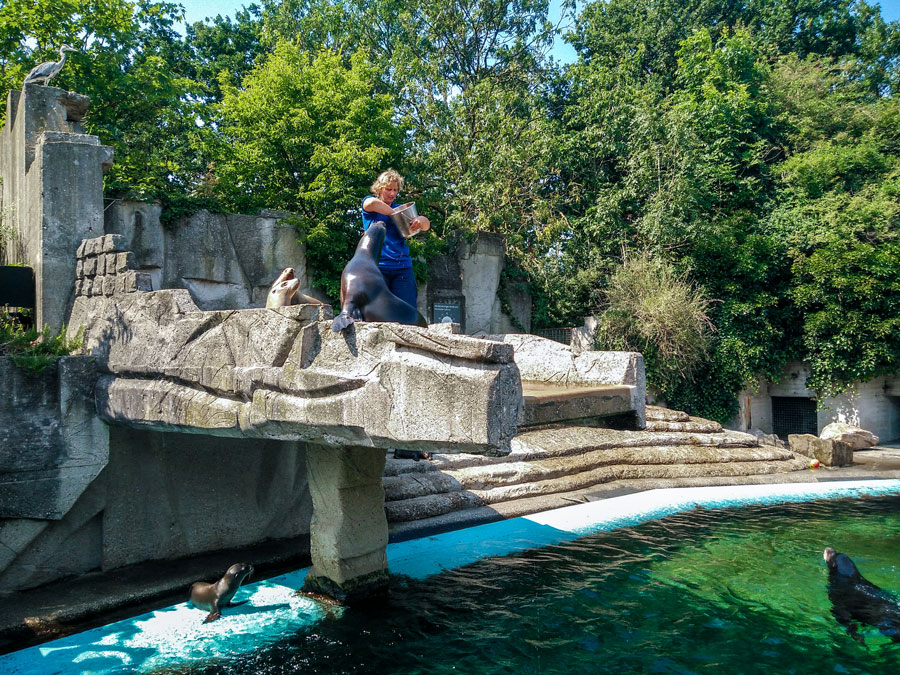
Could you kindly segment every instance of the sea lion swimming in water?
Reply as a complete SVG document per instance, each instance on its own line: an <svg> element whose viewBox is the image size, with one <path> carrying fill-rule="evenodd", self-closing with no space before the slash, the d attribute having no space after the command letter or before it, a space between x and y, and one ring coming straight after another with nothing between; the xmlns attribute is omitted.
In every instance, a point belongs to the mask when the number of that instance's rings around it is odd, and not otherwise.
<svg viewBox="0 0 900 675"><path fill-rule="evenodd" d="M900 642L900 600L862 577L851 558L842 553L838 553L832 547L825 547L823 554L829 573L828 594L832 604L832 614L853 639L865 645L864 639L858 632L859 624L866 624L874 627L894 642Z"/></svg>
<svg viewBox="0 0 900 675"><path fill-rule="evenodd" d="M332 330L339 333L356 320L395 322L410 325L427 326L427 323L417 309L390 291L378 266L386 233L385 224L376 222L369 226L360 239L353 257L344 268L341 278L341 313L333 319Z"/></svg>
<svg viewBox="0 0 900 675"><path fill-rule="evenodd" d="M191 586L190 601L195 607L209 611L204 623L210 622L220 618L222 609L228 606L241 584L253 571L253 566L248 563L235 563L229 567L224 576L218 581L214 583L196 582Z"/></svg>
<svg viewBox="0 0 900 675"><path fill-rule="evenodd" d="M295 275L295 271L293 267L288 267L283 270L272 286L267 296L266 308L276 308L299 304L324 304L319 300L310 296L297 292L299 288L300 283Z"/></svg>

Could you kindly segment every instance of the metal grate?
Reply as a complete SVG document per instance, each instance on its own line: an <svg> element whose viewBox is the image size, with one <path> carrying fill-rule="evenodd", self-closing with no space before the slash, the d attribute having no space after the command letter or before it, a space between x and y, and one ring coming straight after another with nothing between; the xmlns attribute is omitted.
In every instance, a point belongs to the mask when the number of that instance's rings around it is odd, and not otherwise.
<svg viewBox="0 0 900 675"><path fill-rule="evenodd" d="M816 407L816 400L812 398L790 397L772 397L773 433L786 441L789 434L807 434L818 435L818 425Z"/></svg>
<svg viewBox="0 0 900 675"><path fill-rule="evenodd" d="M556 328L539 329L533 332L539 336L568 345L570 345L573 327L560 327Z"/></svg>

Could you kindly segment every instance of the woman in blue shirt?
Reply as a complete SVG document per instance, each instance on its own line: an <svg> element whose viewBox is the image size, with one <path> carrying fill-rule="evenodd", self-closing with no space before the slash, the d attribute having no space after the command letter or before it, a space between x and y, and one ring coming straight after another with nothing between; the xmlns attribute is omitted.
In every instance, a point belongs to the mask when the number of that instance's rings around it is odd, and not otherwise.
<svg viewBox="0 0 900 675"><path fill-rule="evenodd" d="M396 207L403 206L395 201L404 187L404 178L391 168L380 174L371 186L372 195L366 197L362 203L362 216L364 231L374 222L384 222L386 229L386 236L379 262L379 268L389 289L397 296L414 307L417 307L417 291L412 263L406 241L389 217ZM426 231L430 229L430 219L419 215L410 225L410 232Z"/></svg>

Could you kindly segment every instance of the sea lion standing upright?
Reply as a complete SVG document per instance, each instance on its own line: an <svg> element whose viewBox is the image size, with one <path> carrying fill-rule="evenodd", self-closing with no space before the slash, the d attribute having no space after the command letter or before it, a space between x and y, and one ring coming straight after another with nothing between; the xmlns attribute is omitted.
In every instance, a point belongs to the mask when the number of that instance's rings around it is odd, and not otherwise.
<svg viewBox="0 0 900 675"><path fill-rule="evenodd" d="M229 567L224 576L218 581L214 583L196 582L191 586L190 601L195 607L209 611L204 623L210 622L220 618L222 609L228 606L241 584L253 571L253 566L248 563L235 563Z"/></svg>
<svg viewBox="0 0 900 675"><path fill-rule="evenodd" d="M829 572L828 596L832 603L832 614L853 639L865 645L864 639L858 632L859 624L866 624L874 627L894 642L900 642L900 601L896 597L862 577L851 558L844 554L836 552L832 547L826 547L823 553Z"/></svg>
<svg viewBox="0 0 900 675"><path fill-rule="evenodd" d="M361 237L354 254L343 270L341 278L341 313L333 319L332 328L334 332L340 332L356 320L394 322L411 325L427 326L427 323L417 309L390 291L378 266L386 233L385 225L379 221L371 224Z"/></svg>

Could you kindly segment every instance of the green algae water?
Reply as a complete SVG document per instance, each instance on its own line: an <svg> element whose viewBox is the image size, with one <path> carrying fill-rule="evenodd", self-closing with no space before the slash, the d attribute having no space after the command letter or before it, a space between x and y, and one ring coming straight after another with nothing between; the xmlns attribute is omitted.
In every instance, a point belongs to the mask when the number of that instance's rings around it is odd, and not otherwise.
<svg viewBox="0 0 900 675"><path fill-rule="evenodd" d="M857 644L831 616L822 551L828 544L852 557L866 579L900 596L900 496L889 496L708 510L700 509L511 556L488 559L421 580L397 581L386 600L345 610L341 615L252 652L206 666L187 666L164 672L201 673L841 673L900 673L900 646L868 626L861 629L867 646Z"/></svg>

